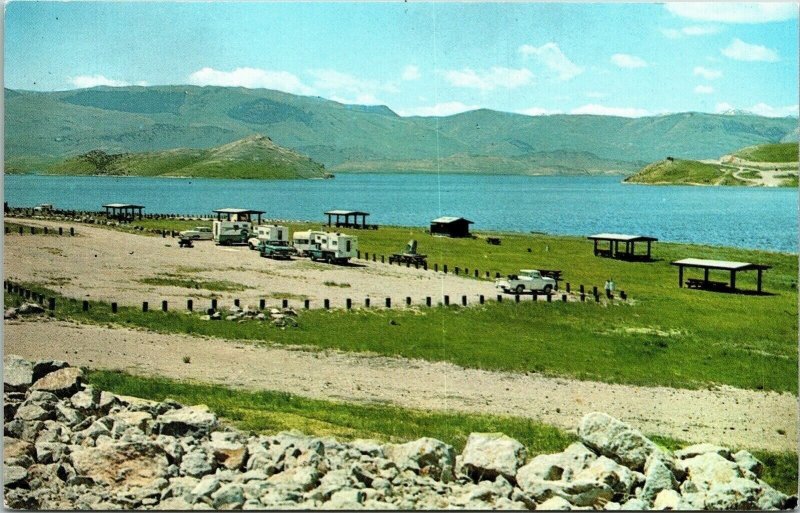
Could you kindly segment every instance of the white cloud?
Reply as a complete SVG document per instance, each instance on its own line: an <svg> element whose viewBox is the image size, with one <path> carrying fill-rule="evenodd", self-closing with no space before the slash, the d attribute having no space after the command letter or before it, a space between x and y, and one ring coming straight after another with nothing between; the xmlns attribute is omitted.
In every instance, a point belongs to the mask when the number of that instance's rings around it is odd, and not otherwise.
<svg viewBox="0 0 800 513"><path fill-rule="evenodd" d="M762 102L760 102L748 108L742 109L738 109L740 110L762 116L769 117L785 117L789 116L798 117L800 110L800 105L797 104L785 106L774 107ZM724 102L716 104L715 113L723 113L737 110L730 103Z"/></svg>
<svg viewBox="0 0 800 513"><path fill-rule="evenodd" d="M702 77L708 80L712 80L720 78L722 76L722 72L718 70L711 69L700 66L696 66L693 70L693 75Z"/></svg>
<svg viewBox="0 0 800 513"><path fill-rule="evenodd" d="M472 105L466 105L458 101L439 103L432 106L425 106L406 109L401 109L395 110L399 115L404 117L411 116L448 116L464 112L478 109L480 106Z"/></svg>
<svg viewBox="0 0 800 513"><path fill-rule="evenodd" d="M538 47L526 44L521 46L518 50L524 57L534 57L548 69L555 72L560 80L564 81L569 80L582 73L585 70L573 63L560 49L557 44L551 42Z"/></svg>
<svg viewBox="0 0 800 513"><path fill-rule="evenodd" d="M714 88L712 86L704 85L699 85L694 88L694 92L698 94L711 94L714 92Z"/></svg>
<svg viewBox="0 0 800 513"><path fill-rule="evenodd" d="M619 67L628 69L646 67L647 65L646 61L639 57L627 54L618 53L611 56L611 62Z"/></svg>
<svg viewBox="0 0 800 513"><path fill-rule="evenodd" d="M402 79L406 81L411 81L418 80L421 76L420 72L418 67L414 65L407 65L404 69L402 75Z"/></svg>
<svg viewBox="0 0 800 513"><path fill-rule="evenodd" d="M69 78L68 81L77 88L89 88L99 86L124 87L132 84L128 82L119 80L111 79L99 74L94 75L83 75ZM135 84L145 86L148 82L140 81Z"/></svg>
<svg viewBox="0 0 800 513"><path fill-rule="evenodd" d="M551 115L564 113L562 111L542 108L538 107L533 107L517 111L518 113L533 116Z"/></svg>
<svg viewBox="0 0 800 513"><path fill-rule="evenodd" d="M690 26L687 26L680 29L669 28L665 29L661 29L662 34L671 39L677 39L686 36L692 37L710 35L715 34L720 32L720 27L713 25L694 25Z"/></svg>
<svg viewBox="0 0 800 513"><path fill-rule="evenodd" d="M569 112L572 114L584 114L610 116L629 117L641 117L650 115L650 112L645 109L626 107L611 107L594 104L589 104L573 109Z"/></svg>
<svg viewBox="0 0 800 513"><path fill-rule="evenodd" d="M308 72L315 80L313 85L316 89L337 97L345 96L354 99L344 101L344 103L358 103L359 99L368 100L370 104L384 103L374 97L379 93L396 93L400 91L392 82L381 82L374 80L362 79L349 74L330 69L315 69Z"/></svg>
<svg viewBox="0 0 800 513"><path fill-rule="evenodd" d="M245 67L236 69L232 71L221 71L209 67L205 67L191 74L188 79L190 84L204 86L208 85L236 87L273 89L296 94L309 95L314 94L314 89L306 85L294 74L284 71L276 71Z"/></svg>
<svg viewBox="0 0 800 513"><path fill-rule="evenodd" d="M681 17L699 21L706 21L728 23L764 23L789 20L797 17L797 4L792 2L755 3L733 2L720 3L715 2L670 2L665 4L665 8L671 13Z"/></svg>
<svg viewBox="0 0 800 513"><path fill-rule="evenodd" d="M773 50L761 45L748 44L737 38L735 38L728 47L721 50L722 54L732 59L742 61L752 61L775 62L779 60L777 53Z"/></svg>
<svg viewBox="0 0 800 513"><path fill-rule="evenodd" d="M501 67L493 67L489 70L481 71L476 71L466 67L462 70L447 70L443 71L444 78L452 85L456 87L479 89L485 91L493 90L497 88L513 89L531 83L534 77L533 73L529 70L525 68L516 69Z"/></svg>

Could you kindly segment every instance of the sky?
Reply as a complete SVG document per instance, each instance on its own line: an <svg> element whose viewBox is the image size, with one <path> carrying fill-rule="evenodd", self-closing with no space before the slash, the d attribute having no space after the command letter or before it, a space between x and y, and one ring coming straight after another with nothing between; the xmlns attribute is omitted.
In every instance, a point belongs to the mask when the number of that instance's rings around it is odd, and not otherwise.
<svg viewBox="0 0 800 513"><path fill-rule="evenodd" d="M479 108L535 115L562 113L617 115L635 117L685 111L726 112L736 108L767 116L798 116L798 3L680 3L650 4L510 3L441 3L79 2L13 1L5 5L4 76L7 88L48 91L99 86L194 84L274 89L301 95L318 96L348 104L386 105L401 115L449 115Z"/></svg>

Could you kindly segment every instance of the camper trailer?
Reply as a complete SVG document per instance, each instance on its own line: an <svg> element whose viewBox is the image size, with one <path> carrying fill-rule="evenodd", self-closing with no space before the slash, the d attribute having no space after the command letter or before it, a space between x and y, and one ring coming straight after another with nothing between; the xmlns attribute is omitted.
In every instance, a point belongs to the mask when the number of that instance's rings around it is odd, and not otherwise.
<svg viewBox="0 0 800 513"><path fill-rule="evenodd" d="M322 260L331 263L344 263L357 256L358 245L357 236L347 235L339 233L326 233L315 247L306 251L313 261Z"/></svg>
<svg viewBox="0 0 800 513"><path fill-rule="evenodd" d="M312 230L310 231L302 231L294 232L292 239L292 244L296 252L301 256L307 256L309 250L317 247L325 236L325 232Z"/></svg>
<svg viewBox="0 0 800 513"><path fill-rule="evenodd" d="M279 225L270 224L268 225L261 225L256 227L255 237L250 238L248 241L249 248L254 250L258 247L260 243L264 242L270 245L277 246L289 246L289 231L287 227Z"/></svg>
<svg viewBox="0 0 800 513"><path fill-rule="evenodd" d="M246 244L251 235L252 229L252 224L247 221L230 221L214 220L212 228L213 240L218 245Z"/></svg>

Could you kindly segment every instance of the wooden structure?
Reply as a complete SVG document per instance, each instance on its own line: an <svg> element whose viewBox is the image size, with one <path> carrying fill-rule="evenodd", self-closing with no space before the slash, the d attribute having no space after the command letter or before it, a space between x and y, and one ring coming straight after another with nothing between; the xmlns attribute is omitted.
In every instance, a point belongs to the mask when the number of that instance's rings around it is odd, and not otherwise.
<svg viewBox="0 0 800 513"><path fill-rule="evenodd" d="M601 233L586 237L594 242L594 255L599 256L629 260L651 260L651 244L659 239L647 236L610 233ZM646 254L635 254L635 242L644 242L647 246ZM602 249L597 245L600 241L609 243L608 249ZM624 243L623 251L620 250L620 243Z"/></svg>
<svg viewBox="0 0 800 513"><path fill-rule="evenodd" d="M736 291L736 272L757 270L757 292L762 293L762 272L772 267L767 265L742 262L713 260L693 258L687 258L671 262L671 264L679 267L679 287L683 287L684 283L684 268L700 268L704 270L704 277L702 280L696 279L686 279L686 285L690 288L700 288L704 289L726 291L724 290ZM729 272L729 282L709 281L709 274L710 270L720 270Z"/></svg>
<svg viewBox="0 0 800 513"><path fill-rule="evenodd" d="M212 211L217 214L217 220L223 220L223 216L225 221L232 221L253 222L253 216L257 216L257 222L254 224L261 224L261 216L265 213L264 211L247 209L233 208L223 208Z"/></svg>
<svg viewBox="0 0 800 513"><path fill-rule="evenodd" d="M470 237L469 225L475 223L462 217L455 217L443 216L431 221L430 232L433 235L438 235L452 237Z"/></svg>
<svg viewBox="0 0 800 513"><path fill-rule="evenodd" d="M395 262L401 264L405 263L409 265L415 265L417 266L426 264L427 255L417 253L417 241L412 239L407 245L404 253L395 253L389 256L389 263L391 264Z"/></svg>
<svg viewBox="0 0 800 513"><path fill-rule="evenodd" d="M369 212L345 210L330 210L323 213L328 217L328 226L332 226L359 229L377 229L378 225L370 225L366 223L366 217L370 215ZM334 223L333 217L337 218ZM361 222L359 224L359 217L361 218Z"/></svg>
<svg viewBox="0 0 800 513"><path fill-rule="evenodd" d="M113 218L121 220L134 220L137 216L140 220L142 217L142 210L144 206L134 204L112 203L101 206L105 209L107 218Z"/></svg>

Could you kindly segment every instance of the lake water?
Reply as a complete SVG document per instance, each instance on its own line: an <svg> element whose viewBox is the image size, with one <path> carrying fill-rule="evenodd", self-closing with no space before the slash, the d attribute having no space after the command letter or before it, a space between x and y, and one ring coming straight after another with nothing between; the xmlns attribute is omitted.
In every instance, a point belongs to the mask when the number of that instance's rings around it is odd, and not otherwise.
<svg viewBox="0 0 800 513"><path fill-rule="evenodd" d="M441 215L463 216L475 222L472 229L583 235L601 232L613 232L649 235L664 240L762 249L796 253L798 246L798 192L794 189L767 189L761 188L622 185L619 177L548 177L405 174L339 174L334 180L234 180L157 178L69 177L34 175L5 175L4 180L5 199L11 207L51 203L63 209L98 210L103 203L119 202L143 204L147 213L209 213L214 208L237 207L265 210L269 218L323 221L325 209L363 210L371 213L368 223L425 226L432 219Z"/></svg>

